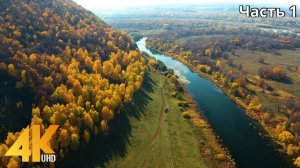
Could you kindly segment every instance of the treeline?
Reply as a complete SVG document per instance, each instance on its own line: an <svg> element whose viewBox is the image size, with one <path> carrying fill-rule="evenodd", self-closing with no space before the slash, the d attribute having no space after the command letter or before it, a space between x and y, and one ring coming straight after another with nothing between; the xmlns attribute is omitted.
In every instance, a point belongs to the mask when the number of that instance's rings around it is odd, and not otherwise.
<svg viewBox="0 0 300 168"><path fill-rule="evenodd" d="M50 124L56 124L60 126L56 136L51 140L51 145L61 160L71 150L77 150L81 144L89 142L91 135L103 134L109 132L109 123L121 110L125 103L130 102L134 92L140 88L144 78L145 61L133 42L124 32L118 32L114 30L92 14L71 1L65 0L61 1L57 0L26 1L13 0L0 2L0 21L1 25L0 32L0 71L8 74L17 80L16 88L22 88L28 85L33 90L37 104L33 104L32 113L31 125L42 125L42 134ZM0 158L2 167L22 167L19 157L4 157L4 155L20 134L19 132L10 132L5 140L0 146Z"/></svg>
<svg viewBox="0 0 300 168"><path fill-rule="evenodd" d="M184 29L179 29L171 31L166 31L162 33L156 34L150 37L147 41L151 46L158 50L163 51L171 51L175 53L180 53L183 49L192 53L189 53L193 60L202 56L208 56L214 58L221 57L224 51L231 51L235 49L244 48L251 50L255 50L269 52L275 52L280 49L294 49L300 47L300 42L299 38L295 35L286 33L287 34L281 34L275 33L271 31L260 30L256 28L244 28L224 27L220 26L215 27L199 28L189 28L189 26Z"/></svg>
<svg viewBox="0 0 300 168"><path fill-rule="evenodd" d="M120 13L112 14L102 13L102 15L111 20L110 22L113 26L117 26L122 29L130 27L130 24L132 24L134 28L137 24L141 25L139 27L143 30L147 30L149 26L153 25L157 25L161 23L169 22L171 20L181 20L177 21L178 25L182 22L187 21L191 23L208 21L213 22L226 22L227 25L237 25L235 23L256 25L263 28L272 28L279 29L290 28L299 29L300 27L299 16L298 18L286 17L284 19L270 18L262 18L250 19L245 16L238 13L238 6L234 9L226 11L221 7L219 8L208 9L210 8L204 9L197 5L191 6L183 6L171 8L169 7L164 8L163 6L159 9L136 9L124 10ZM142 17L144 19L138 19Z"/></svg>

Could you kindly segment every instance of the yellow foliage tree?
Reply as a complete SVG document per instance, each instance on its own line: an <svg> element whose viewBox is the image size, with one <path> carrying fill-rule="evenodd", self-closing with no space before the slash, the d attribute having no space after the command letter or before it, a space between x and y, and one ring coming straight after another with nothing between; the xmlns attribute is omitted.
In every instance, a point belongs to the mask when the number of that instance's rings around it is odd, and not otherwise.
<svg viewBox="0 0 300 168"><path fill-rule="evenodd" d="M6 144L0 144L0 162L1 160L0 167L2 165L3 166L7 165L9 161L9 158L7 157L2 157L5 155L9 148L8 147Z"/></svg>
<svg viewBox="0 0 300 168"><path fill-rule="evenodd" d="M88 130L84 130L84 139L87 144L90 140L90 132Z"/></svg>
<svg viewBox="0 0 300 168"><path fill-rule="evenodd" d="M85 124L92 130L93 130L94 124L94 122L92 118L89 113L84 112L83 115L83 119Z"/></svg>
<svg viewBox="0 0 300 168"><path fill-rule="evenodd" d="M216 65L215 64L216 68L220 68L219 69L222 67L222 63L221 60L217 60Z"/></svg>
<svg viewBox="0 0 300 168"><path fill-rule="evenodd" d="M7 168L19 168L21 166L20 163L21 162L19 158L20 157L14 156L12 157L11 157L8 164L7 163Z"/></svg>
<svg viewBox="0 0 300 168"><path fill-rule="evenodd" d="M107 132L108 131L108 127L107 122L106 120L102 120L100 123L100 127L102 132Z"/></svg>
<svg viewBox="0 0 300 168"><path fill-rule="evenodd" d="M37 59L37 55L35 54L31 54L29 57L30 62L32 65L36 64Z"/></svg>
<svg viewBox="0 0 300 168"><path fill-rule="evenodd" d="M103 64L103 72L105 76L111 76L111 75L113 72L113 68L114 68L112 63L109 61L105 61Z"/></svg>
<svg viewBox="0 0 300 168"><path fill-rule="evenodd" d="M285 143L289 143L293 141L294 140L294 136L291 132L287 131L283 131L278 135L278 139L283 142Z"/></svg>
<svg viewBox="0 0 300 168"><path fill-rule="evenodd" d="M68 130L61 128L59 132L58 140L60 144L61 148L68 149L68 148L70 144L71 140Z"/></svg>
<svg viewBox="0 0 300 168"><path fill-rule="evenodd" d="M9 75L14 76L12 77L17 77L17 70L16 72L15 68L13 64L9 64L8 67L8 71Z"/></svg>
<svg viewBox="0 0 300 168"><path fill-rule="evenodd" d="M11 132L9 132L5 141L5 144L8 146L12 146L12 144L16 141L17 137L17 134L15 134Z"/></svg>
<svg viewBox="0 0 300 168"><path fill-rule="evenodd" d="M102 67L100 59L98 59L94 62L93 67L93 71L97 73L101 73L102 71Z"/></svg>
<svg viewBox="0 0 300 168"><path fill-rule="evenodd" d="M111 120L112 118L113 120L114 115L112 111L106 106L105 105L102 109L102 118L107 121Z"/></svg>
<svg viewBox="0 0 300 168"><path fill-rule="evenodd" d="M125 101L124 99L125 103L126 103L130 102L133 94L134 90L133 86L128 86L127 88L126 86L125 97Z"/></svg>
<svg viewBox="0 0 300 168"><path fill-rule="evenodd" d="M297 156L299 153L299 148L300 150L299 146L296 146L292 144L288 144L287 149L287 154L291 156Z"/></svg>
<svg viewBox="0 0 300 168"><path fill-rule="evenodd" d="M73 133L71 136L71 149L75 151L78 149L80 144L79 140L79 136L77 134Z"/></svg>
<svg viewBox="0 0 300 168"><path fill-rule="evenodd" d="M73 84L73 92L75 96L77 96L81 95L81 91L82 87L79 81L77 79Z"/></svg>
<svg viewBox="0 0 300 168"><path fill-rule="evenodd" d="M85 66L89 68L92 68L94 63L93 62L91 59L91 57L86 57L85 60Z"/></svg>
<svg viewBox="0 0 300 168"><path fill-rule="evenodd" d="M207 56L211 56L212 54L212 53L211 49L206 49L205 52L206 57Z"/></svg>
<svg viewBox="0 0 300 168"><path fill-rule="evenodd" d="M300 155L299 158L298 156L294 162L294 165L297 165L295 166L300 167Z"/></svg>

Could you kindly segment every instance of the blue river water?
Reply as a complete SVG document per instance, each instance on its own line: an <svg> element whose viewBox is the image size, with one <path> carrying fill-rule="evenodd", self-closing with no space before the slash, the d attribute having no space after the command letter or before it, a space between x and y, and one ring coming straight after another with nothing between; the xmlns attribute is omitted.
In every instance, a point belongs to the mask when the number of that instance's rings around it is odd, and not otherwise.
<svg viewBox="0 0 300 168"><path fill-rule="evenodd" d="M252 120L247 117L244 111L238 106L228 97L214 84L210 81L201 77L197 74L191 71L186 65L163 54L152 53L146 46L146 37L136 42L140 51L143 51L163 62L168 67L178 72L189 81L186 85L187 88L190 93L216 133L221 139L224 145L226 146L236 162L238 167L243 168L285 168L289 167L288 161L279 152L274 149L269 140L261 136L259 132L255 127Z"/></svg>

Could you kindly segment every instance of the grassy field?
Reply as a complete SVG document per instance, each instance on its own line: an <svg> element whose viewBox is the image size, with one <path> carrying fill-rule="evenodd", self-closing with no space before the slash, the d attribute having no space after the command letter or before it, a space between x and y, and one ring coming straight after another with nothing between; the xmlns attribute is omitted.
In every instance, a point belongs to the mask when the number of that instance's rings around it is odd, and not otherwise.
<svg viewBox="0 0 300 168"><path fill-rule="evenodd" d="M130 121L133 129L130 141L130 145L128 145L128 155L116 158L107 163L107 167L188 167L208 167L207 163L205 163L205 159L200 156L198 140L193 133L190 124L181 116L181 112L177 104L177 99L171 98L165 86L165 77L161 78L159 72L152 71L150 81L152 86L148 93L148 95L151 100L145 107L143 117L139 119L135 118L131 118ZM169 106L169 113L162 112L162 107L166 107Z"/></svg>
<svg viewBox="0 0 300 168"><path fill-rule="evenodd" d="M233 67L226 64L227 60L222 60L225 64L224 63L225 68L236 72L245 73L249 79L258 79L257 73L260 67L272 67L277 66L282 68L286 72L289 77L291 82L289 83L278 82L273 80L266 80L268 84L272 86L280 96L273 96L268 94L264 94L260 92L257 92L258 95L263 102L263 104L269 107L274 106L274 103L277 103L287 97L293 97L300 98L300 75L295 71L296 67L300 65L300 59L299 55L300 49L294 50L281 50L277 52L280 54L269 53L256 51L252 52L249 50L243 49L239 49L241 50L237 50L235 56L229 53L229 57L233 62ZM264 63L260 63L259 61L260 57L264 59ZM239 70L237 66L242 65L242 71ZM287 69L291 66L291 70Z"/></svg>
<svg viewBox="0 0 300 168"><path fill-rule="evenodd" d="M58 166L70 167L110 167L131 168L162 167L166 168L177 167L181 168L229 167L224 161L217 160L214 156L220 147L216 146L214 137L203 129L196 129L188 120L183 117L178 104L179 99L171 97L168 89L165 85L166 77L161 75L159 71L152 69L146 77L142 90L136 93L133 102L126 106L125 110L119 116L111 125L112 132L108 136L93 137L90 143L86 146L81 148L77 151L66 157L64 161ZM164 112L164 107L169 107L169 112Z"/></svg>

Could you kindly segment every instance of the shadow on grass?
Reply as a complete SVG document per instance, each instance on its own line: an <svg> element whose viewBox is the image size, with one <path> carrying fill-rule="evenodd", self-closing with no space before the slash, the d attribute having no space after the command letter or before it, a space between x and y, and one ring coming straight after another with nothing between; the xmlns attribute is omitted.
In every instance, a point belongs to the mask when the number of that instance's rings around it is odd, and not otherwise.
<svg viewBox="0 0 300 168"><path fill-rule="evenodd" d="M154 92L153 86L156 85L153 81L149 76L149 74L145 74L145 78L142 87L139 91L135 93L134 97L131 103L127 104L122 112L116 116L116 118L109 123L110 127L109 135L103 135L93 136L88 144L81 146L78 151L74 152L70 152L61 162L57 161L56 167L66 167L79 168L102 167L106 167L104 164L115 157L119 156L124 157L127 153L127 144L130 144L129 138L131 134L132 129L129 121L129 117L134 117L138 119L144 114L145 108L149 101L153 99L147 94L150 92Z"/></svg>
<svg viewBox="0 0 300 168"><path fill-rule="evenodd" d="M286 79L279 81L280 82L286 84L293 84L293 82L291 78L287 77Z"/></svg>
<svg viewBox="0 0 300 168"><path fill-rule="evenodd" d="M278 80L279 79L271 79L274 81L285 84L293 84L293 82L291 78L287 76L286 77L286 78Z"/></svg>

